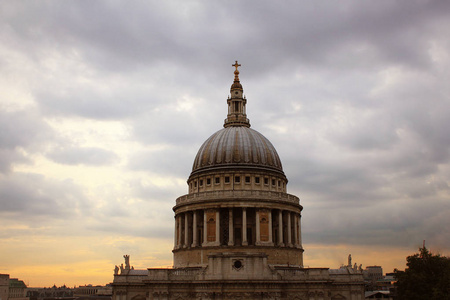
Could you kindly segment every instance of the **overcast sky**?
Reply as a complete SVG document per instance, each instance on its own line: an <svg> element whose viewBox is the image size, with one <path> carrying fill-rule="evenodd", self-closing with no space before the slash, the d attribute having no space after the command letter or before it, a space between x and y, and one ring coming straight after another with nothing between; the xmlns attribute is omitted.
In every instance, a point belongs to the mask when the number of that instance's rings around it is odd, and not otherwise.
<svg viewBox="0 0 450 300"><path fill-rule="evenodd" d="M450 255L450 1L420 1L127 1L6 1L0 2L0 272L22 279L31 286L104 284L112 281L114 265L123 263L122 254L131 254L131 264L138 268L172 266L173 228L173 206L177 197L187 193L187 181L197 150L207 138L222 127L227 111L226 101L233 78L233 61L241 62L240 77L247 100L247 113L253 128L268 138L276 148L289 181L288 192L300 197L303 206L302 231L306 266L338 268L351 252L357 264L382 266L386 272L405 267L405 257L415 252L425 239L430 250Z"/></svg>

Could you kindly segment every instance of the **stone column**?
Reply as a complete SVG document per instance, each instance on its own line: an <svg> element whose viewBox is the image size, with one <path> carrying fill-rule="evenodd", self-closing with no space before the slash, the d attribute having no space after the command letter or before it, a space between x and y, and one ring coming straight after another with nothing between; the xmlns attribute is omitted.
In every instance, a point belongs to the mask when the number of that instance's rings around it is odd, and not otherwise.
<svg viewBox="0 0 450 300"><path fill-rule="evenodd" d="M216 245L220 245L220 212L218 208L216 211L216 224L215 222L216 228L216 236L215 243Z"/></svg>
<svg viewBox="0 0 450 300"><path fill-rule="evenodd" d="M184 212L185 217L184 228L185 226L184 235L184 243L183 248L187 248L189 243L189 215L187 211L185 214Z"/></svg>
<svg viewBox="0 0 450 300"><path fill-rule="evenodd" d="M297 214L294 214L294 247L298 248L298 218Z"/></svg>
<svg viewBox="0 0 450 300"><path fill-rule="evenodd" d="M180 248L181 246L182 229L181 222L181 214L179 214L177 215L178 227L178 235L177 248Z"/></svg>
<svg viewBox="0 0 450 300"><path fill-rule="evenodd" d="M234 235L233 212L233 208L229 208L229 237L228 246L233 246L234 244Z"/></svg>
<svg viewBox="0 0 450 300"><path fill-rule="evenodd" d="M284 246L283 237L283 214L282 210L279 210L278 223L279 238L278 245L280 246Z"/></svg>
<svg viewBox="0 0 450 300"><path fill-rule="evenodd" d="M243 246L247 246L248 245L247 236L247 221L246 208L242 208L242 244Z"/></svg>
<svg viewBox="0 0 450 300"><path fill-rule="evenodd" d="M177 224L178 226L177 221L177 216L174 216L174 222L175 220L174 229L174 249L177 249Z"/></svg>
<svg viewBox="0 0 450 300"><path fill-rule="evenodd" d="M204 210L203 225L203 242L202 246L205 246L207 243L207 215L206 210Z"/></svg>
<svg viewBox="0 0 450 300"><path fill-rule="evenodd" d="M291 225L291 213L289 210L287 213L287 233L288 237L287 242L289 247L292 247L292 242Z"/></svg>
<svg viewBox="0 0 450 300"><path fill-rule="evenodd" d="M273 244L273 240L272 225L272 211L273 210L269 209L269 242Z"/></svg>
<svg viewBox="0 0 450 300"><path fill-rule="evenodd" d="M299 214L298 223L298 231L299 243L299 247L302 248L302 239L301 224L301 214Z"/></svg>
<svg viewBox="0 0 450 300"><path fill-rule="evenodd" d="M191 240L193 241L191 246L194 247L196 247L198 245L197 234L197 210L193 211L193 224L192 235L193 239Z"/></svg>
<svg viewBox="0 0 450 300"><path fill-rule="evenodd" d="M254 244L259 245L260 245L261 241L260 234L260 218L259 209L256 209L256 221L255 219L256 223L256 243Z"/></svg>

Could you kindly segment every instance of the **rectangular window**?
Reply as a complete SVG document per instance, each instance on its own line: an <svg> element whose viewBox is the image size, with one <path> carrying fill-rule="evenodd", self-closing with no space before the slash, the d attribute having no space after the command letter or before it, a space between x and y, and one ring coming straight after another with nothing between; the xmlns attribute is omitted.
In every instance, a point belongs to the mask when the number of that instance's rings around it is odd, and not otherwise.
<svg viewBox="0 0 450 300"><path fill-rule="evenodd" d="M210 185L211 183L211 179L209 178L208 177L206 181L207 185Z"/></svg>
<svg viewBox="0 0 450 300"><path fill-rule="evenodd" d="M240 183L240 176L235 176L235 183Z"/></svg>
<svg viewBox="0 0 450 300"><path fill-rule="evenodd" d="M275 179L272 179L272 185L275 186L276 182L275 184Z"/></svg>
<svg viewBox="0 0 450 300"><path fill-rule="evenodd" d="M282 186L281 185L281 181L278 181L278 187Z"/></svg>
<svg viewBox="0 0 450 300"><path fill-rule="evenodd" d="M202 178L199 182L199 185L202 186L203 186L203 180Z"/></svg>
<svg viewBox="0 0 450 300"><path fill-rule="evenodd" d="M250 183L250 176L246 176L245 178L245 182L248 183Z"/></svg>
<svg viewBox="0 0 450 300"><path fill-rule="evenodd" d="M255 177L255 183L258 184L260 183L260 177Z"/></svg>
<svg viewBox="0 0 450 300"><path fill-rule="evenodd" d="M225 182L226 183L230 183L230 177L229 176L225 176L225 180L224 178Z"/></svg>
<svg viewBox="0 0 450 300"><path fill-rule="evenodd" d="M264 178L264 184L267 185L269 184L269 182L268 178Z"/></svg>
<svg viewBox="0 0 450 300"><path fill-rule="evenodd" d="M194 182L194 186L196 189L197 185L197 181Z"/></svg>
<svg viewBox="0 0 450 300"><path fill-rule="evenodd" d="M220 177L215 177L215 183L218 184L220 183Z"/></svg>

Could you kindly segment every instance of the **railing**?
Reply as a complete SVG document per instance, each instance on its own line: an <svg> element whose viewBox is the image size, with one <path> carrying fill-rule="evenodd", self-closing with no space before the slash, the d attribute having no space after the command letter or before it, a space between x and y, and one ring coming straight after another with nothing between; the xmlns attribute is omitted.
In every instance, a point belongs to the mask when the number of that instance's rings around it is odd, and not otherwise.
<svg viewBox="0 0 450 300"><path fill-rule="evenodd" d="M301 280L299 279L306 280L328 280L329 278L329 274L327 269L325 268L316 268L308 269L310 268L305 269L299 268L300 269L290 268L282 268L276 267L276 272L281 275L281 278L285 280Z"/></svg>
<svg viewBox="0 0 450 300"><path fill-rule="evenodd" d="M285 268L281 267L276 267L273 269L274 273L272 274L278 274L279 278L285 280L320 280L325 281L330 280L330 275L328 272L327 268L316 268L308 269L287 267ZM186 268L168 269L164 270L167 275L166 280L193 280L200 275L206 270L201 267L188 267Z"/></svg>
<svg viewBox="0 0 450 300"><path fill-rule="evenodd" d="M212 191L195 193L184 195L176 199L176 205L179 205L189 203L205 201L224 200L229 200L240 199L281 201L290 203L295 204L299 204L299 198L293 195L282 192L267 191L249 190L222 190L220 191Z"/></svg>
<svg viewBox="0 0 450 300"><path fill-rule="evenodd" d="M194 277L200 274L200 272L204 269L201 267L189 267L187 268L180 268L169 270L168 271L168 279L171 280L192 280L196 278Z"/></svg>

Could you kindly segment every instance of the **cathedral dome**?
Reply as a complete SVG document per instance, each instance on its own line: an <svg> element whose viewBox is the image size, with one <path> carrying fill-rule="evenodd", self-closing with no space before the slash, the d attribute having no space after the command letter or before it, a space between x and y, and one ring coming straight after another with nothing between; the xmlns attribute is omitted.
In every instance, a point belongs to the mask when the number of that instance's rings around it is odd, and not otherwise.
<svg viewBox="0 0 450 300"><path fill-rule="evenodd" d="M250 128L243 126L229 126L218 131L206 140L200 148L194 161L191 175L200 171L212 169L233 167L231 168L259 168L272 170L284 175L280 158L271 142L260 133Z"/></svg>
<svg viewBox="0 0 450 300"><path fill-rule="evenodd" d="M269 140L256 130L252 129L246 113L247 100L240 82L238 69L240 65L237 61L232 65L236 68L234 80L227 98L227 116L223 123L224 128L215 132L202 144L195 157L191 173L187 181L189 193L177 198L174 208L176 227L174 253L174 267L202 266L216 257L223 258L226 253L239 253L253 261L258 255L263 255L269 264L302 266L303 262L300 229L300 214L302 209L298 197L287 193L288 180L284 174L281 161L275 148ZM239 270L244 260L236 257L237 265L232 265L229 259L224 260L223 270ZM240 276L247 277L245 271Z"/></svg>
<svg viewBox="0 0 450 300"><path fill-rule="evenodd" d="M260 133L250 128L250 123L246 115L246 99L243 93L242 85L240 84L238 67L241 65L237 62L233 65L236 69L234 73L235 77L230 90L231 97L229 96L227 100L228 108L227 118L225 119L224 128L216 132L206 140L200 148L194 161L191 176L204 171L232 169L236 171L239 169L254 169L275 172L285 178L282 167L281 161L274 147L269 140Z"/></svg>

